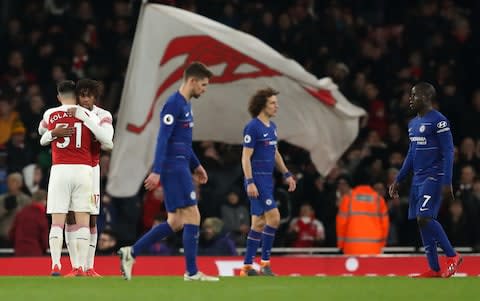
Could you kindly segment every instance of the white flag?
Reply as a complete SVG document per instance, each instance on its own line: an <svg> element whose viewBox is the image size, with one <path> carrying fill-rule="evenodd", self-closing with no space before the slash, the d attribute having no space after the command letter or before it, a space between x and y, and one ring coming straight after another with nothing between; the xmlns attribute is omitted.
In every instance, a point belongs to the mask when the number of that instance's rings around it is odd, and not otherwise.
<svg viewBox="0 0 480 301"><path fill-rule="evenodd" d="M278 127L278 138L308 150L318 171L323 174L327 173L358 134L358 119L366 112L348 102L329 78L319 79L306 71L296 62L286 58L256 38L199 15L173 7L154 4L145 4L140 14L130 58L119 112L107 190L112 196L127 197L136 194L153 163L157 136L160 125L159 114L165 100L180 87L184 68L194 61L202 61L214 74L206 93L192 102L195 124L193 131L195 140L210 140L241 145L244 126L251 118L247 110L249 97L257 90L269 86L279 91L279 111L274 120Z"/></svg>

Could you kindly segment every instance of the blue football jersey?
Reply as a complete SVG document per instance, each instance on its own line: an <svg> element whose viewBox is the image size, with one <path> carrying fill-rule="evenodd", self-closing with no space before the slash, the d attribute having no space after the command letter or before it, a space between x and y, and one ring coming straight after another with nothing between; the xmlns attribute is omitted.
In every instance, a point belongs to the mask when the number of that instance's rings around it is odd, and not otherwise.
<svg viewBox="0 0 480 301"><path fill-rule="evenodd" d="M424 116L418 116L414 118L409 122L408 129L410 144L407 156L397 177L397 182L402 180L412 168L414 176L412 183L415 185L420 185L429 177L440 180L444 184L451 184L452 180L453 158L453 153L454 149L452 136L450 128L450 124L446 117L436 110L431 110Z"/></svg>
<svg viewBox="0 0 480 301"><path fill-rule="evenodd" d="M272 175L275 165L275 157L277 142L276 124L271 121L269 126L267 126L257 118L253 118L244 128L243 142L243 146L254 149L251 159L251 163L253 176L266 175Z"/></svg>
<svg viewBox="0 0 480 301"><path fill-rule="evenodd" d="M165 160L174 159L185 159L190 162L191 167L194 168L199 165L198 159L193 152L192 147L192 132L194 124L191 107L191 103L184 98L182 94L177 91L168 98L161 112L160 117L161 126L157 138L157 145L154 164L153 168L153 172L159 173Z"/></svg>

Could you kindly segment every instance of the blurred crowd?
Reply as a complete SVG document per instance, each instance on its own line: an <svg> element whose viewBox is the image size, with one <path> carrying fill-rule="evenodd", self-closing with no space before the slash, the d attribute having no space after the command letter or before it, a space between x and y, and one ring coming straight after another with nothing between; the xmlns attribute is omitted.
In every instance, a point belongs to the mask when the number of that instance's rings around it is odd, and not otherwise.
<svg viewBox="0 0 480 301"><path fill-rule="evenodd" d="M387 246L419 246L420 242L414 221L407 221L409 182L404 183L399 199L388 198L386 190L401 166L408 147L407 122L412 116L408 107L409 91L413 83L424 80L434 83L439 95L435 106L451 120L455 146L454 187L456 200L442 205L439 218L454 246L480 247L480 224L476 221L480 213L480 122L480 87L475 75L480 68L480 1L422 0L413 1L391 0L322 1L306 0L164 0L155 2L187 9L258 37L285 56L295 59L307 70L318 77L330 76L351 102L364 108L369 115L361 120L361 130L356 140L329 174L318 175L306 151L281 141L279 147L289 168L297 176L298 188L294 193L286 192L281 175L276 175L276 199L283 218L274 245L286 247L336 246L335 220L340 200L358 183L367 181L387 202L390 224ZM38 235L37 240L41 247L43 232L17 231L19 223L30 223L31 219L21 218L20 212L31 205L30 211L41 210L51 162L49 147L40 147L37 128L45 110L57 105L55 83L65 79L93 78L104 82L105 90L99 105L116 115L141 1L115 0L4 0L0 5L0 207L0 247L13 247L25 235ZM249 205L242 187L243 179L240 163L241 146L204 141L194 143L195 150L210 176L209 184L198 187L199 205L203 219L199 253L209 255L237 254L235 247L243 247L249 227ZM102 210L99 220L99 254L112 254L120 246L134 241L139 235L166 218L162 187L150 192L141 191L132 198L116 199L106 193L110 155L106 153L101 156ZM178 241L173 238L159 243L148 252L165 255L178 253ZM44 214L32 214L41 228L47 220Z"/></svg>

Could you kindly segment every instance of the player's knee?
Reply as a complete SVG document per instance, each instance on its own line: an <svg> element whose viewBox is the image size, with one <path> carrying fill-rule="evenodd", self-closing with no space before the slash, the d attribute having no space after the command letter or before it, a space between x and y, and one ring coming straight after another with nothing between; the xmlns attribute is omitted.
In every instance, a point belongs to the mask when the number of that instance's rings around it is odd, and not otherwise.
<svg viewBox="0 0 480 301"><path fill-rule="evenodd" d="M272 218L266 220L268 221L265 223L271 227L278 228L278 227L280 223L280 217L274 217Z"/></svg>
<svg viewBox="0 0 480 301"><path fill-rule="evenodd" d="M266 224L265 220L261 219L263 220L258 220L253 223L252 224L251 229L257 232L259 232L263 231L263 227L264 228Z"/></svg>
<svg viewBox="0 0 480 301"><path fill-rule="evenodd" d="M417 217L417 222L420 228L422 228L426 226L431 219L432 218L426 217Z"/></svg>
<svg viewBox="0 0 480 301"><path fill-rule="evenodd" d="M177 232L183 229L183 224L181 220L179 219L178 219L171 218L167 219L167 222L171 228L174 232Z"/></svg>

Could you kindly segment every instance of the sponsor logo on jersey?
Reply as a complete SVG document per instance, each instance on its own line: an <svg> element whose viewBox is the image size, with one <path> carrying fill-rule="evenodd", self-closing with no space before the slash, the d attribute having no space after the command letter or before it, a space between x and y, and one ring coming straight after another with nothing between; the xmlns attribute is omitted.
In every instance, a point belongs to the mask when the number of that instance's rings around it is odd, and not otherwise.
<svg viewBox="0 0 480 301"><path fill-rule="evenodd" d="M247 144L251 142L251 136L249 135L245 135L244 138L244 143L248 143Z"/></svg>
<svg viewBox="0 0 480 301"><path fill-rule="evenodd" d="M425 145L427 144L427 140L426 137L412 136L414 137L410 137L411 142L416 142L418 146L419 145Z"/></svg>
<svg viewBox="0 0 480 301"><path fill-rule="evenodd" d="M423 133L424 132L426 128L425 125L421 125L419 128L419 131Z"/></svg>
<svg viewBox="0 0 480 301"><path fill-rule="evenodd" d="M447 127L448 123L447 125L447 121L441 121L437 123L437 128L441 129Z"/></svg>

